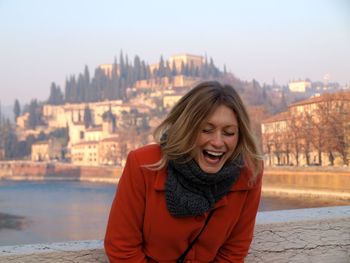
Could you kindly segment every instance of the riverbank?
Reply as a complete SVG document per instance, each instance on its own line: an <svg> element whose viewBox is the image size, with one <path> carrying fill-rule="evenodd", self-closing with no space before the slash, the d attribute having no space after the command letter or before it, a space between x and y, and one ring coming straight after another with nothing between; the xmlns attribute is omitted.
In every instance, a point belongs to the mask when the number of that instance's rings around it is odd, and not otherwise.
<svg viewBox="0 0 350 263"><path fill-rule="evenodd" d="M54 180L77 181L102 182L107 183L117 183L122 172L122 167L106 166L78 166L67 163L53 162L42 162L20 161L0 161L0 180Z"/></svg>

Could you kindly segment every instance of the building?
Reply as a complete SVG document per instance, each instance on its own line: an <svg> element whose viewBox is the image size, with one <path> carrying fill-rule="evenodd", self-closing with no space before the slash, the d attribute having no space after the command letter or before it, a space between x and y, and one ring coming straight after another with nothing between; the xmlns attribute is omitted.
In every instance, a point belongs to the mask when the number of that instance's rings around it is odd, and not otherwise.
<svg viewBox="0 0 350 263"><path fill-rule="evenodd" d="M191 67L200 69L203 65L204 64L204 60L203 56L194 55L188 54L178 54L180 55L175 55L170 57L168 61L165 62L165 65L167 62L169 66L172 71L174 66L175 66L177 73L180 74L184 66L187 66L188 68L192 68ZM159 63L155 63L150 65L149 64L150 70L150 72L153 73L159 68Z"/></svg>
<svg viewBox="0 0 350 263"><path fill-rule="evenodd" d="M92 165L94 166L99 164L99 152L98 150L99 146L99 142L97 141L82 141L84 142L77 143L71 146L71 163L77 165L84 165L88 166Z"/></svg>
<svg viewBox="0 0 350 263"><path fill-rule="evenodd" d="M200 79L196 77L191 77L183 75L177 75L171 78L167 77L160 78L156 78L144 80L140 80L135 82L134 87L136 89L160 90L166 88L188 88L193 87L195 83L199 82Z"/></svg>
<svg viewBox="0 0 350 263"><path fill-rule="evenodd" d="M170 109L171 108L179 101L184 94L185 93L173 93L175 94L171 94L165 95L163 97L163 107L166 108Z"/></svg>
<svg viewBox="0 0 350 263"><path fill-rule="evenodd" d="M341 93L325 94L295 103L290 105L287 112L283 112L264 120L261 125L263 150L266 165L293 165L302 166L306 165L329 166L336 166L349 165L350 159L350 92L339 92Z"/></svg>
<svg viewBox="0 0 350 263"><path fill-rule="evenodd" d="M138 111L147 113L151 111L151 107L150 107L144 103L139 103L135 104L129 103L125 103L121 100L115 100L111 101L105 101L89 103L80 103L72 104L68 103L63 105L53 105L45 104L43 107L43 118L49 128L64 128L76 125L77 123L81 124L84 120L85 109L89 108L92 118L92 122L96 125L102 125L103 121L103 117L106 112L111 111L112 114L119 116L124 112L130 112L133 110L137 109Z"/></svg>
<svg viewBox="0 0 350 263"><path fill-rule="evenodd" d="M84 123L77 123L71 128L69 133L70 135L69 147L70 151L71 163L78 165L107 165L121 163L120 156L116 153L119 148L119 142L117 141L115 116L111 111L107 111L104 115L102 124L86 128ZM114 161L112 157L118 157Z"/></svg>
<svg viewBox="0 0 350 263"><path fill-rule="evenodd" d="M160 78L156 78L141 80L136 81L134 85L134 88L139 89L149 89L158 90L163 88L170 87L172 84L171 80L167 77L164 77Z"/></svg>
<svg viewBox="0 0 350 263"><path fill-rule="evenodd" d="M192 87L201 80L199 79L201 78L194 77L190 77L182 75L178 75L173 78L172 84L173 88L177 89L180 88L188 88Z"/></svg>
<svg viewBox="0 0 350 263"><path fill-rule="evenodd" d="M181 72L182 66L182 65L186 65L195 67L200 68L203 66L203 62L204 60L202 56L187 54L182 54L178 55L175 55L169 58L169 64L171 68L174 64L175 65L177 72Z"/></svg>
<svg viewBox="0 0 350 263"><path fill-rule="evenodd" d="M262 123L261 127L261 131L263 139L263 151L265 154L266 165L271 166L276 164L281 165L288 165L288 154L286 154L286 150L282 141L287 140L288 135L287 128L289 117L289 112L282 112L266 119Z"/></svg>
<svg viewBox="0 0 350 263"><path fill-rule="evenodd" d="M29 114L30 113L26 112L22 115L17 117L16 120L17 127L24 129L28 126Z"/></svg>
<svg viewBox="0 0 350 263"><path fill-rule="evenodd" d="M69 137L68 147L69 149L72 145L85 141L85 124L81 121L79 122L72 122L71 125L69 125L68 133Z"/></svg>
<svg viewBox="0 0 350 263"><path fill-rule="evenodd" d="M117 129L119 134L123 129L130 136L130 127L139 131L145 130L147 127L149 113L156 105L149 104L149 101L137 100L126 103L120 100L106 101L90 103L55 105L44 105L43 110L44 121L49 125L46 129L68 128L69 141L67 147L67 155L73 164L80 165L93 165L108 164L112 161L106 157L107 147L115 147L115 145L104 143L103 148L99 143L116 136ZM92 124L88 126L84 122L84 116L86 108L89 108L92 119ZM137 138L127 147L131 147L139 143ZM118 163L123 163L123 160L117 160ZM135 134L135 138L140 135ZM142 142L146 140L142 137Z"/></svg>
<svg viewBox="0 0 350 263"><path fill-rule="evenodd" d="M309 81L295 81L288 83L288 85L289 91L294 92L300 92L302 93L307 91L307 89L311 88L311 82Z"/></svg>
<svg viewBox="0 0 350 263"><path fill-rule="evenodd" d="M84 140L87 141L99 141L101 140L103 136L103 132L102 125L98 125L98 126L91 127L86 129L85 130Z"/></svg>
<svg viewBox="0 0 350 263"><path fill-rule="evenodd" d="M115 136L103 139L99 142L99 163L105 165L117 165L121 166L123 163L123 157L127 154L123 152L124 150L120 144L120 139L118 135Z"/></svg>
<svg viewBox="0 0 350 263"><path fill-rule="evenodd" d="M58 141L49 139L51 140L44 141L40 141L33 144L31 150L31 160L34 161L47 161L60 160L62 157L62 146Z"/></svg>

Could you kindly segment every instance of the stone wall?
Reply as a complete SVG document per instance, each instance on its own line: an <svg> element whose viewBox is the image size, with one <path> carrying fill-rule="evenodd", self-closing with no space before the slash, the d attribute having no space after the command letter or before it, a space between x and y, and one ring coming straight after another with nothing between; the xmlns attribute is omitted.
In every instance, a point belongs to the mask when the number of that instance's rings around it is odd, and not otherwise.
<svg viewBox="0 0 350 263"><path fill-rule="evenodd" d="M264 179L263 184L267 186L277 186L295 188L325 189L329 190L344 191L350 191L350 168L328 168L322 167L318 168L295 168L285 167L283 168L266 168L264 174Z"/></svg>
<svg viewBox="0 0 350 263"><path fill-rule="evenodd" d="M117 182L122 172L122 168L111 166L78 166L64 163L42 162L14 161L5 161L0 163L0 179L15 180L81 180L90 181L113 182L113 183Z"/></svg>
<svg viewBox="0 0 350 263"><path fill-rule="evenodd" d="M343 207L335 207L259 212L252 245L248 256L245 261L248 263L298 263L302 262L329 263L350 263L350 206ZM108 261L103 249L103 242L100 240L94 241L79 241L63 243L0 247L0 262L25 263L68 262L73 263L104 262Z"/></svg>
<svg viewBox="0 0 350 263"><path fill-rule="evenodd" d="M270 195L301 197L305 198L310 197L324 199L329 199L350 200L350 168L346 167L341 168L329 167L304 167L306 168L290 167L276 168L268 167L265 170L263 180L263 193L265 196Z"/></svg>

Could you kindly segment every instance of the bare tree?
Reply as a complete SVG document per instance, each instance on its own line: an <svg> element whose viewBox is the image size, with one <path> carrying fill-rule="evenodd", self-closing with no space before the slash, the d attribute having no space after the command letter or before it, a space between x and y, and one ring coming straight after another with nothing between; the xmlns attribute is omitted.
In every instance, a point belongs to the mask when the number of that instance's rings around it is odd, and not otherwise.
<svg viewBox="0 0 350 263"><path fill-rule="evenodd" d="M344 165L348 163L347 155L347 151L348 147L346 139L347 139L347 124L350 120L349 107L349 101L346 101L346 96L344 97L340 94L325 94L322 102L317 105L315 112L317 116L318 121L316 125L318 129L318 133L314 138L318 140L318 149L320 157L322 152L327 153L330 165L334 165L334 160L336 155L340 154L342 157Z"/></svg>
<svg viewBox="0 0 350 263"><path fill-rule="evenodd" d="M300 128L301 128L300 132L300 138L301 148L305 158L306 165L310 165L310 156L312 149L312 144L313 136L312 132L313 124L312 116L310 113L306 112L300 118L301 125Z"/></svg>
<svg viewBox="0 0 350 263"><path fill-rule="evenodd" d="M289 126L288 133L288 138L290 145L290 153L294 155L294 157L296 164L294 165L299 166L300 159L299 161L302 149L301 139L302 141L302 135L301 124L299 120L294 116L291 116L288 121L288 128Z"/></svg>

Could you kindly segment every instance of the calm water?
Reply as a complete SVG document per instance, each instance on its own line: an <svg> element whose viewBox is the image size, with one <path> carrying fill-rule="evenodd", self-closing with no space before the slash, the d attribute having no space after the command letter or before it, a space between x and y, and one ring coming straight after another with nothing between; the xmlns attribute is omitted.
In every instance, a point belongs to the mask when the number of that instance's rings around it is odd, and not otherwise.
<svg viewBox="0 0 350 263"><path fill-rule="evenodd" d="M57 242L75 240L103 239L109 211L115 192L115 186L112 184L104 184L81 182L45 181L47 182L35 181L25 181L21 182L9 181L0 181L0 246L34 243ZM349 205L349 203L341 202L328 202L317 200L269 197L263 197L259 210L262 211L338 205Z"/></svg>

